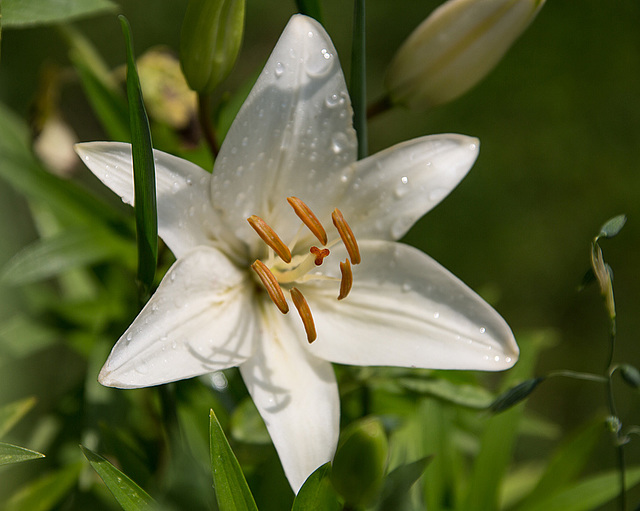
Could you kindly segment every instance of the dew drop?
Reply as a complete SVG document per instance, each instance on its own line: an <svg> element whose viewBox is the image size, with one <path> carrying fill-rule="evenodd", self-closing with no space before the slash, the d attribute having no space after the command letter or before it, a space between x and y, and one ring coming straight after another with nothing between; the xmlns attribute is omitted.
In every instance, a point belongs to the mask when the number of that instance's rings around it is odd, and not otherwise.
<svg viewBox="0 0 640 511"><path fill-rule="evenodd" d="M243 147L245 147L247 146L249 141L248 137L245 137L243 138L241 143Z"/></svg>
<svg viewBox="0 0 640 511"><path fill-rule="evenodd" d="M484 334L486 332L486 328L485 327L481 327L479 330L481 334Z"/></svg>
<svg viewBox="0 0 640 511"><path fill-rule="evenodd" d="M186 184L189 186L193 185L192 184L192 180L191 178L187 178L186 180Z"/></svg>
<svg viewBox="0 0 640 511"><path fill-rule="evenodd" d="M333 54L326 49L322 49L320 53L311 55L305 60L305 68L308 75L312 77L320 77L325 75L333 68Z"/></svg>
<svg viewBox="0 0 640 511"><path fill-rule="evenodd" d="M433 317L435 318L433 319L438 319L440 317L440 313L438 312L434 312Z"/></svg>
<svg viewBox="0 0 640 511"><path fill-rule="evenodd" d="M326 103L327 107L332 108L336 107L340 102L340 98L337 93L336 95L335 93L330 95L325 99L325 105Z"/></svg>
<svg viewBox="0 0 640 511"><path fill-rule="evenodd" d="M477 149L477 145L474 143L473 143L469 145L469 150L474 151Z"/></svg>
<svg viewBox="0 0 640 511"><path fill-rule="evenodd" d="M511 357L505 357L505 362L507 363L511 363L512 360Z"/></svg>
<svg viewBox="0 0 640 511"><path fill-rule="evenodd" d="M275 66L275 76L279 78L280 77L283 75L285 69L283 64L281 62L277 62Z"/></svg>
<svg viewBox="0 0 640 511"><path fill-rule="evenodd" d="M411 289L411 285L408 283L404 283L402 286L402 291L405 292L409 292Z"/></svg>
<svg viewBox="0 0 640 511"><path fill-rule="evenodd" d="M338 132L332 136L331 143L331 148L334 153L337 154L341 153L348 145L348 139L345 133Z"/></svg>
<svg viewBox="0 0 640 511"><path fill-rule="evenodd" d="M127 333L126 337L126 341L129 342L131 341L133 336L131 332Z"/></svg>
<svg viewBox="0 0 640 511"><path fill-rule="evenodd" d="M180 191L180 186L178 182L177 181L173 183L172 187L172 191L174 194Z"/></svg>
<svg viewBox="0 0 640 511"><path fill-rule="evenodd" d="M401 179L402 184L407 184L408 182L409 181L407 176L403 176Z"/></svg>

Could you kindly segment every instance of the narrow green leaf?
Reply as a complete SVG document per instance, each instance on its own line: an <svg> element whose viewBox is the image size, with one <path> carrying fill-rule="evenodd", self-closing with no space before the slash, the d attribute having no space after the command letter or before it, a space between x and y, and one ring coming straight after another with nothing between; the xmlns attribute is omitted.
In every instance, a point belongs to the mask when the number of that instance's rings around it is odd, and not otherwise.
<svg viewBox="0 0 640 511"><path fill-rule="evenodd" d="M500 413L516 405L528 397L535 389L539 384L546 379L543 377L539 377L528 379L514 386L498 396L490 406L490 410L494 413Z"/></svg>
<svg viewBox="0 0 640 511"><path fill-rule="evenodd" d="M257 510L256 504L237 460L212 409L210 415L210 450L212 474L218 505L221 511L230 511Z"/></svg>
<svg viewBox="0 0 640 511"><path fill-rule="evenodd" d="M297 7L299 12L303 14L312 17L322 24L322 12L320 2L319 0L296 0Z"/></svg>
<svg viewBox="0 0 640 511"><path fill-rule="evenodd" d="M588 477L569 487L531 505L518 508L518 511L590 511L603 505L617 497L619 493L619 475L617 471L614 470ZM640 467L627 468L626 477L626 490L630 489L640 482Z"/></svg>
<svg viewBox="0 0 640 511"><path fill-rule="evenodd" d="M117 5L109 0L2 0L2 12L3 24L7 27L17 28L28 27L36 25L58 23L81 17L100 14L115 10Z"/></svg>
<svg viewBox="0 0 640 511"><path fill-rule="evenodd" d="M366 112L367 106L366 79L366 21L365 0L355 0L354 7L354 22L353 33L350 90L350 96L352 101L354 126L357 135L358 145L358 159L362 159L368 156L368 143L367 120Z"/></svg>
<svg viewBox="0 0 640 511"><path fill-rule="evenodd" d="M101 478L120 505L126 511L137 511L149 509L155 506L155 501L130 478L115 467L103 457L93 452L84 446L80 446L86 458Z"/></svg>
<svg viewBox="0 0 640 511"><path fill-rule="evenodd" d="M326 463L314 471L307 479L301 488L293 503L292 511L338 511L343 508L340 503L338 495L331 483L331 463Z"/></svg>
<svg viewBox="0 0 640 511"><path fill-rule="evenodd" d="M481 449L476 458L467 496L460 509L497 509L500 484L510 462L524 407L513 407L503 413L492 417L486 421L481 438ZM529 378L534 368L538 353L547 340L545 334L540 334L530 339L521 339L521 356L516 366L510 370L505 384L508 388L515 381Z"/></svg>
<svg viewBox="0 0 640 511"><path fill-rule="evenodd" d="M82 463L74 463L64 468L47 474L33 481L19 489L8 501L4 503L3 511L49 511L53 509L71 489L75 486L82 467Z"/></svg>
<svg viewBox="0 0 640 511"><path fill-rule="evenodd" d="M604 433L603 420L599 419L589 423L560 446L548 464L542 476L531 493L516 509L519 511L544 500L574 481L578 476L587 462L599 438Z"/></svg>
<svg viewBox="0 0 640 511"><path fill-rule="evenodd" d="M622 214L608 220L605 224L601 227L600 232L598 237L602 237L609 238L616 236L621 230L627 221L627 217L623 214Z"/></svg>
<svg viewBox="0 0 640 511"><path fill-rule="evenodd" d="M82 33L70 26L60 26L59 31L69 46L69 57L77 72L86 96L103 128L112 140L130 142L129 117L126 101L118 85L106 64L90 41Z"/></svg>
<svg viewBox="0 0 640 511"><path fill-rule="evenodd" d="M45 457L45 455L22 447L0 442L0 466L8 464L17 463L23 461Z"/></svg>
<svg viewBox="0 0 640 511"><path fill-rule="evenodd" d="M9 261L2 270L0 281L13 285L33 282L55 276L66 270L97 263L116 257L123 259L128 257L129 245L106 230L82 227L72 230L65 231L55 236L40 239L24 248Z"/></svg>
<svg viewBox="0 0 640 511"><path fill-rule="evenodd" d="M142 287L142 295L147 296L152 287L157 263L158 236L156 197L155 168L149 123L143 101L142 93L134 59L133 45L129 23L125 17L121 15L120 19L125 39L127 51L127 93L129 105L129 114L132 142L133 171L134 173L135 209L138 245L138 279Z"/></svg>
<svg viewBox="0 0 640 511"><path fill-rule="evenodd" d="M0 437L4 436L18 421L32 409L36 402L36 398L32 396L27 398L4 405L0 410Z"/></svg>
<svg viewBox="0 0 640 511"><path fill-rule="evenodd" d="M433 457L429 456L420 459L411 463L396 467L385 479L380 505L377 511L397 511L408 508L408 503L409 491L416 481L421 477L432 458Z"/></svg>

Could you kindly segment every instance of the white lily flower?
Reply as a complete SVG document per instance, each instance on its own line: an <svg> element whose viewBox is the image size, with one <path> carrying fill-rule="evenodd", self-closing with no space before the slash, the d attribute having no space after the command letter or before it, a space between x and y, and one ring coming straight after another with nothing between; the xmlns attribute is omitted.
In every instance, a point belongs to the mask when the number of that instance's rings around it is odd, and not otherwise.
<svg viewBox="0 0 640 511"><path fill-rule="evenodd" d="M153 386L237 366L266 424L293 490L297 492L308 475L334 456L339 430L339 395L331 363L453 369L504 370L515 363L519 351L508 325L491 307L455 277L418 249L395 242L421 217L449 193L466 174L477 157L478 140L460 135L429 136L402 143L358 162L349 97L334 46L322 27L311 19L298 14L291 19L223 143L212 174L187 161L156 151L159 234L178 258L146 306L114 347L98 379L104 385L122 388ZM83 161L104 183L131 205L134 196L130 145L121 143L94 142L76 146Z"/></svg>

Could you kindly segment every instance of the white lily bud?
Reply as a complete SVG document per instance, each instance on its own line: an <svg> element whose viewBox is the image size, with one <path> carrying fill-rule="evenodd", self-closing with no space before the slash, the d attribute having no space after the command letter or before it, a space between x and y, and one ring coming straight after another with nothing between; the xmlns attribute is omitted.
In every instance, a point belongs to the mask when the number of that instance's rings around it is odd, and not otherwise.
<svg viewBox="0 0 640 511"><path fill-rule="evenodd" d="M437 9L414 30L397 52L388 69L385 84L392 101L406 105L412 108L423 109L450 101L465 93L489 73L537 14L546 0L449 0Z"/></svg>

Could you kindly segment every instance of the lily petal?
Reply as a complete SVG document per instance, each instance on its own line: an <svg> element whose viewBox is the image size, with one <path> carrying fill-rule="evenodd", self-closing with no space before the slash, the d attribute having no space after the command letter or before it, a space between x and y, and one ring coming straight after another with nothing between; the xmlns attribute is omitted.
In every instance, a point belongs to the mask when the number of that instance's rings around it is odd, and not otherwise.
<svg viewBox="0 0 640 511"><path fill-rule="evenodd" d="M451 369L502 370L510 367L517 361L518 349L512 333L504 319L481 298L463 283L435 261L419 250L401 243L378 241L366 241L360 244L362 263L353 267L353 287L348 297L340 301L336 300L336 288L326 285L327 281L318 281L307 284L303 291L311 305L319 337L308 349L315 355L332 362L356 365L375 365ZM344 259L347 251L335 250L335 257Z"/></svg>
<svg viewBox="0 0 640 511"><path fill-rule="evenodd" d="M232 238L219 230L221 224L216 218L216 214L211 205L209 194L211 174L191 162L160 151L154 150L156 170L156 186L159 234L177 258L198 245L211 245L214 237L232 243ZM130 144L115 142L89 142L75 145L76 151L88 168L107 186L129 204L133 205L134 195L132 160Z"/></svg>
<svg viewBox="0 0 640 511"><path fill-rule="evenodd" d="M418 219L434 207L450 193L466 175L476 160L480 142L475 138L454 134L442 134L422 137L398 144L360 161L355 164L353 172L340 203L340 208L358 239L372 239L395 240L400 239Z"/></svg>
<svg viewBox="0 0 640 511"><path fill-rule="evenodd" d="M259 335L255 317L252 286L247 284L247 277L223 254L214 248L199 247L178 260L167 273L156 292L114 347L99 376L100 384L121 388L136 388L161 384L235 366L243 362L252 355Z"/></svg>
<svg viewBox="0 0 640 511"><path fill-rule="evenodd" d="M345 82L336 51L329 37L320 24L308 17L297 15L291 18L255 85L228 132L215 165L212 183L212 201L221 218L239 238L253 242L256 238L245 220L254 213L278 228L278 234L284 239L292 239L300 224L285 199L290 196L299 196L320 216L331 211L319 191L333 187L343 169L356 160L356 137L352 125L352 112Z"/></svg>
<svg viewBox="0 0 640 511"><path fill-rule="evenodd" d="M261 344L254 357L240 366L241 374L254 401L264 420L282 463L286 475L293 489L297 493L307 477L317 468L332 459L337 443L339 431L339 395L334 373L330 364L313 356L306 351L299 341L300 332L291 325L291 315L283 316L270 304L266 304L263 313L265 331Z"/></svg>

